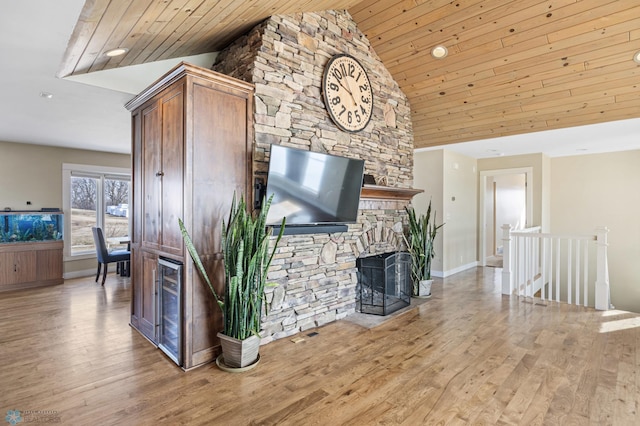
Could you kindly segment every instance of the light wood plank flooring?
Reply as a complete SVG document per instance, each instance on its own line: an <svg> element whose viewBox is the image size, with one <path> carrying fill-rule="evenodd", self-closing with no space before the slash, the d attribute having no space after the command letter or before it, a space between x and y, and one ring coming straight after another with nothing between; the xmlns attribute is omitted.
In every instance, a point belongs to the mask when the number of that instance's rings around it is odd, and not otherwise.
<svg viewBox="0 0 640 426"><path fill-rule="evenodd" d="M245 374L224 373L213 364L184 373L129 326L129 279L110 275L104 288L94 283L92 278L68 280L62 286L0 294L0 414L3 418L8 410L20 410L32 420L48 411L63 425L179 425L342 425L517 424L640 425L638 410L640 399L640 315L621 312L606 313L552 303L545 306L500 295L500 269L476 268L434 283L432 299L371 329L343 320L299 334L305 341L295 344L288 338L262 346L259 367Z"/></svg>

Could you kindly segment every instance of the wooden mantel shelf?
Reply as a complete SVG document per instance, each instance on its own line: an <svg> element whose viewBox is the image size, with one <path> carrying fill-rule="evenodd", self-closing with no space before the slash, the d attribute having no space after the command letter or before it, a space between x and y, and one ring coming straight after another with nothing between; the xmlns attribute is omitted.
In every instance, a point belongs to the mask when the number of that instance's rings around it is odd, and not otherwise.
<svg viewBox="0 0 640 426"><path fill-rule="evenodd" d="M361 199L364 200L410 200L417 194L424 192L422 189L400 188L372 185L367 185L365 184L361 191Z"/></svg>

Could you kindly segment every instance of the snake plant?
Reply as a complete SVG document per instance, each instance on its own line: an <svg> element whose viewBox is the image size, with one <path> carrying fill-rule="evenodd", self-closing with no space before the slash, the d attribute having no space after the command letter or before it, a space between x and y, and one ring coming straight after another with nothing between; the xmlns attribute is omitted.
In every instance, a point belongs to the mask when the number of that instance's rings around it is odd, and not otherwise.
<svg viewBox="0 0 640 426"><path fill-rule="evenodd" d="M436 217L435 210L433 214L433 223L431 223L431 202L430 200L426 215L417 216L413 208L404 207L408 215L408 235L403 235L408 250L412 258L412 277L414 294L417 294L417 286L421 280L431 280L431 261L435 256L435 252L433 244L438 230L445 224L435 225Z"/></svg>
<svg viewBox="0 0 640 426"><path fill-rule="evenodd" d="M222 246L225 274L225 293L221 297L215 290L198 253L182 221L179 218L179 224L185 244L196 266L209 288L222 311L224 324L223 335L243 340L253 335L259 335L263 301L268 269L275 253L276 247L283 234L286 220L283 218L280 231L271 250L269 248L271 228L266 226L266 218L273 196L263 201L262 208L258 213L250 214L243 196L238 203L234 195L228 219L222 223Z"/></svg>

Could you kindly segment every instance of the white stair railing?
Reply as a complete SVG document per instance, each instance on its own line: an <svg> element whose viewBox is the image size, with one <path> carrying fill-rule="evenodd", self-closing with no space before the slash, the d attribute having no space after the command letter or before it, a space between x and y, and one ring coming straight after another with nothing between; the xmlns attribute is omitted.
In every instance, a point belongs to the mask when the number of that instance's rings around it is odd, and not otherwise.
<svg viewBox="0 0 640 426"><path fill-rule="evenodd" d="M595 309L606 310L611 308L609 286L607 251L607 237L608 229L604 227L597 228L596 233L591 235L563 235L540 233L540 227L512 231L508 224L503 226L503 261L502 294L514 294L529 298L538 297L542 300L552 300L586 306L595 305ZM595 280L589 278L591 267L595 262ZM592 294L595 301L593 305L589 302Z"/></svg>

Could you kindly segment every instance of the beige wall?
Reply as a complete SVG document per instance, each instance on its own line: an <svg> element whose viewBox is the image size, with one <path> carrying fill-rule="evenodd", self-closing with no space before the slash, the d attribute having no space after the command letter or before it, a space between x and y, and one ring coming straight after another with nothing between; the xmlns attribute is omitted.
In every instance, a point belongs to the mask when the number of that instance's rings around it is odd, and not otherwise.
<svg viewBox="0 0 640 426"><path fill-rule="evenodd" d="M442 213L443 207L443 174L444 150L438 150L436 151L429 151L415 152L414 157L414 180L413 187L417 189L421 189L425 191L417 195L412 199L412 204L417 213L422 214L426 212L430 200L432 200L432 206Z"/></svg>
<svg viewBox="0 0 640 426"><path fill-rule="evenodd" d="M444 178L443 174L444 154L444 150L438 150L434 151L418 151L414 153L414 167L413 171L414 181L413 186L417 189L422 189L425 191L417 195L412 199L412 205L418 215L426 213L430 200L432 204L432 210L435 210L440 218L438 223L441 223L443 216L443 198ZM432 262L432 271L434 275L440 275L437 271L443 271L443 235L441 231L434 242L436 255Z"/></svg>
<svg viewBox="0 0 640 426"><path fill-rule="evenodd" d="M478 204L478 194L477 189L478 183L477 160L466 156L445 150L444 159L444 210L437 223L446 222L442 230L444 250L443 259L443 271L445 276L466 269L471 265L475 266L477 255L476 248L477 244Z"/></svg>
<svg viewBox="0 0 640 426"><path fill-rule="evenodd" d="M484 188L479 187L479 191L484 191L484 202L480 209L484 209L485 215L485 256L489 256L495 254L498 246L502 245L500 241L500 235L496 235L496 227L495 227L492 219L495 213L494 210L494 176L488 176ZM482 224L479 218L478 225L479 226L478 239L481 235L480 228ZM480 254L477 255L479 262L480 260ZM479 241L477 242L480 244L483 242Z"/></svg>
<svg viewBox="0 0 640 426"><path fill-rule="evenodd" d="M595 233L596 226L605 226L610 228L608 254L612 303L619 309L640 312L640 212L640 150L623 152L552 158L550 177L552 181L550 202L551 210L551 232L556 233L584 234Z"/></svg>
<svg viewBox="0 0 640 426"><path fill-rule="evenodd" d="M542 155L540 175L541 180L539 188L541 192L541 213L540 222L543 232L549 231L551 226L551 207L550 203L551 197L551 160L549 157Z"/></svg>
<svg viewBox="0 0 640 426"><path fill-rule="evenodd" d="M413 203L417 212L425 212L430 197L434 198L432 203L446 223L440 238L436 243L437 256L434 262L434 271L455 271L466 262L468 253L476 253L477 240L466 238L473 233L471 225L465 226L472 213L477 218L477 202L471 207L467 202L480 190L477 177L481 171L526 168L533 168L533 217L532 226L541 225L546 232L574 234L584 234L595 233L596 226L606 226L610 229L609 238L609 267L612 303L619 309L640 312L640 247L640 151L551 158L538 154L475 160L462 158L443 150L435 151L416 152L414 158L414 186L426 190L424 194L415 197ZM477 164L475 180L460 171ZM465 261L459 262L461 253ZM452 195L456 197L456 202L451 200ZM452 166L458 164L458 171Z"/></svg>
<svg viewBox="0 0 640 426"><path fill-rule="evenodd" d="M37 145L0 142L0 156L3 164L0 168L0 208L10 207L15 210L32 209L36 210L45 207L63 208L62 203L62 163L68 163L131 168L130 155L73 149L67 149ZM79 271L94 271L97 263L92 259L79 261L65 262L64 275ZM26 201L31 201L31 206L26 205Z"/></svg>
<svg viewBox="0 0 640 426"><path fill-rule="evenodd" d="M533 199L532 223L527 226L543 226L543 230L548 229L549 213L547 206L549 205L548 199L549 195L548 190L548 172L549 166L548 157L542 154L529 154L516 156L487 158L478 160L478 171L482 172L486 171L532 167L533 171L532 182L527 183L532 185Z"/></svg>
<svg viewBox="0 0 640 426"><path fill-rule="evenodd" d="M477 256L476 251L477 227L477 184L478 177L475 159L444 150L420 151L414 153L414 187L426 190L414 198L412 203L418 214L425 214L430 200L432 201L432 208L436 213L436 224L445 223L435 242L436 256L433 261L432 270L434 276L447 276L475 264Z"/></svg>

